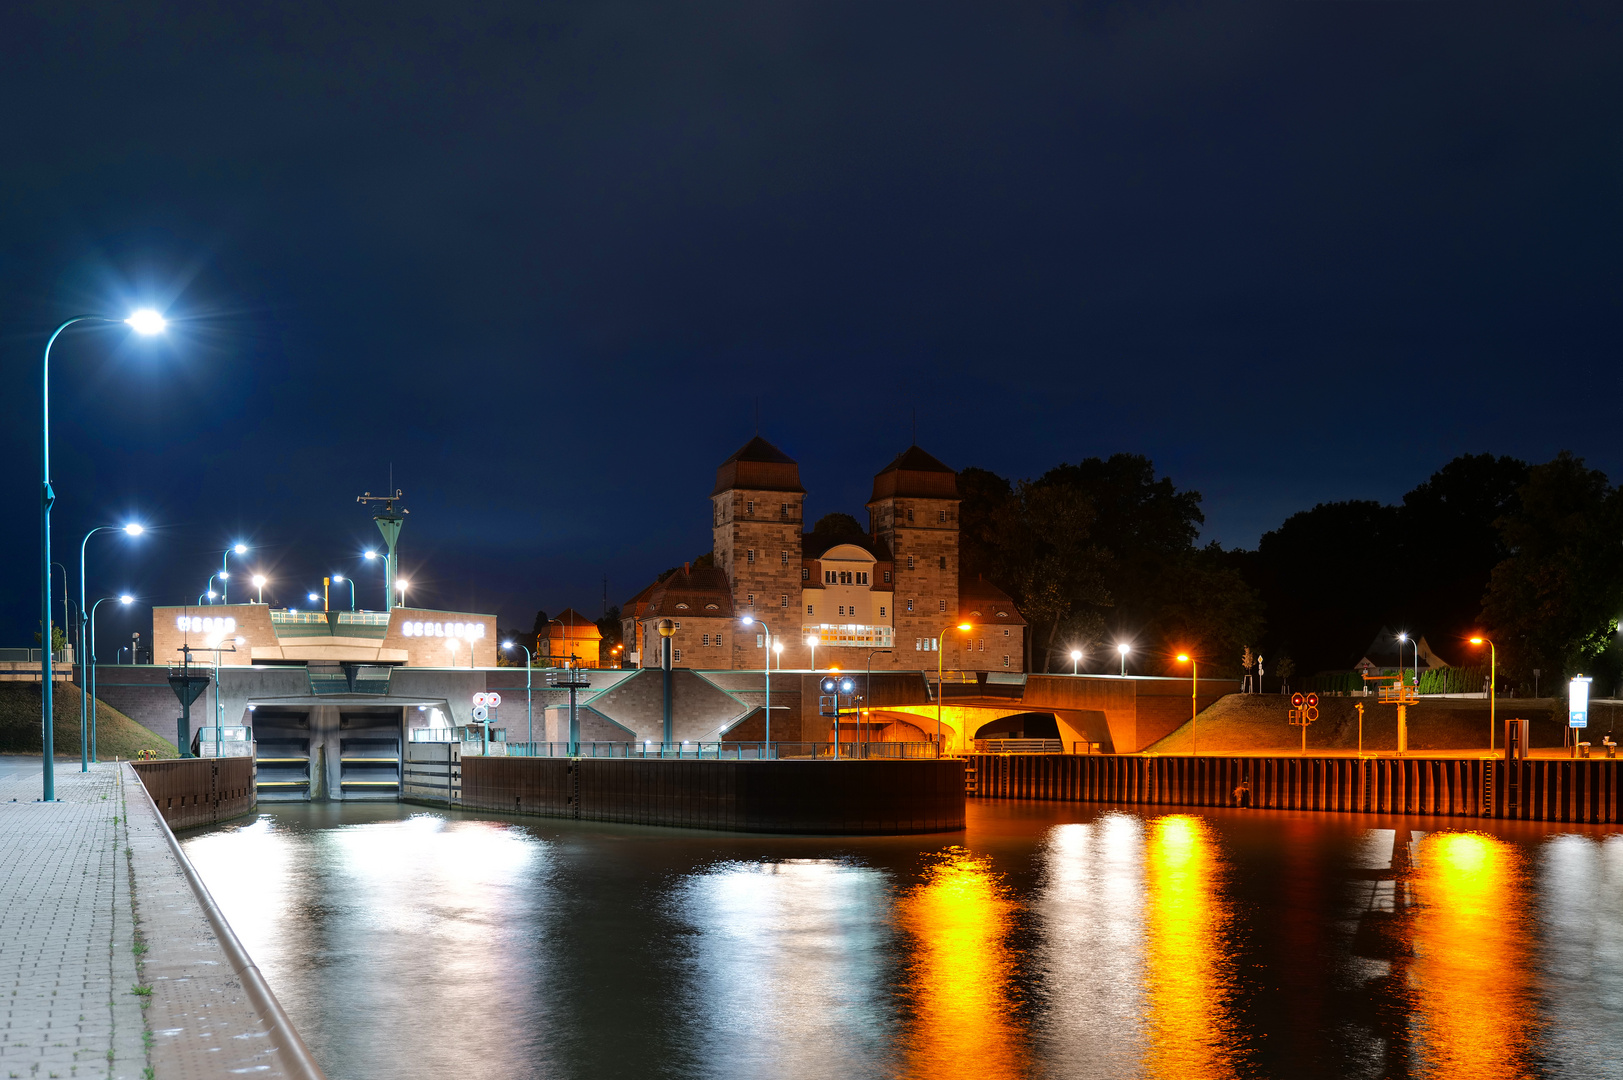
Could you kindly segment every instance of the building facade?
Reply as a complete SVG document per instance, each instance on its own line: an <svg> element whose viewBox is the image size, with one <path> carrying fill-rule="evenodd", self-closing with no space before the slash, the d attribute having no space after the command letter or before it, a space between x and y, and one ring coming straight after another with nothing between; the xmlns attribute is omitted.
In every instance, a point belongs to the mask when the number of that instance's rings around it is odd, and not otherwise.
<svg viewBox="0 0 1623 1080"><path fill-rule="evenodd" d="M638 667L660 666L658 622L672 620L673 666L705 670L765 668L770 652L773 669L930 670L1023 672L1026 624L1009 596L982 580L964 581L960 569L957 473L915 445L874 477L867 533L831 534L805 531L803 488L795 460L757 436L719 466L712 496L713 566L688 564L638 593L624 607L624 641Z"/></svg>

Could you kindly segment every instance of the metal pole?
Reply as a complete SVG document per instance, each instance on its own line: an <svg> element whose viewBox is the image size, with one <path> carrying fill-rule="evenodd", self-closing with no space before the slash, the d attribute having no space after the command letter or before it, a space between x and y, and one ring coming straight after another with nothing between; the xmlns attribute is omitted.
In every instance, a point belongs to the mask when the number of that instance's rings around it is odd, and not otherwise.
<svg viewBox="0 0 1623 1080"><path fill-rule="evenodd" d="M942 702L944 682L941 647L946 631L944 630L938 637L938 644L937 651L938 657L937 718L938 722L936 746L938 758L942 753Z"/></svg>
<svg viewBox="0 0 1623 1080"><path fill-rule="evenodd" d="M1198 662L1191 654L1192 674L1192 688L1191 692L1192 706L1191 733L1194 754L1198 755Z"/></svg>
<svg viewBox="0 0 1623 1080"><path fill-rule="evenodd" d="M670 637L661 636L661 659L663 683L663 727L662 740L665 745L669 745L673 738L672 687L672 647Z"/></svg>

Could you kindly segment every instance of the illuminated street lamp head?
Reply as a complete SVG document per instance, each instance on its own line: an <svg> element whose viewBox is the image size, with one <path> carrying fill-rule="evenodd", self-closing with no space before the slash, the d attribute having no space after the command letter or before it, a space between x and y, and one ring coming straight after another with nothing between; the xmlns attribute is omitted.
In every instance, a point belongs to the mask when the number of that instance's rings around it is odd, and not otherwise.
<svg viewBox="0 0 1623 1080"><path fill-rule="evenodd" d="M1083 655L1082 651L1078 649L1073 649L1070 653L1070 658L1074 661L1079 661L1082 659Z"/></svg>
<svg viewBox="0 0 1623 1080"><path fill-rule="evenodd" d="M745 625L752 625L755 621L753 616L747 615L742 616L740 621Z"/></svg>
<svg viewBox="0 0 1623 1080"><path fill-rule="evenodd" d="M238 543L233 546L232 551L239 555L247 554L248 546L242 543Z"/></svg>
<svg viewBox="0 0 1623 1080"><path fill-rule="evenodd" d="M134 597L128 594L124 594L119 597L119 602L122 604L127 605L133 602Z"/></svg>
<svg viewBox="0 0 1623 1080"><path fill-rule="evenodd" d="M369 560L377 559L377 552L374 550L368 550L364 552L364 557Z"/></svg>
<svg viewBox="0 0 1623 1080"><path fill-rule="evenodd" d="M229 580L229 573L225 571L221 571L216 575L222 580Z"/></svg>
<svg viewBox="0 0 1623 1080"><path fill-rule="evenodd" d="M1408 636L1406 632L1401 632L1397 634L1397 639L1401 642L1407 642Z"/></svg>
<svg viewBox="0 0 1623 1080"><path fill-rule="evenodd" d="M155 310L148 308L143 308L135 311L124 321L138 333L149 336L163 332L166 327L166 320Z"/></svg>
<svg viewBox="0 0 1623 1080"><path fill-rule="evenodd" d="M973 625L968 623L958 624L957 629L961 631L969 631L973 629Z"/></svg>
<svg viewBox="0 0 1623 1080"><path fill-rule="evenodd" d="M251 580L256 587L263 587L267 582L267 578L263 575L255 574Z"/></svg>
<svg viewBox="0 0 1623 1080"><path fill-rule="evenodd" d="M513 641L505 641L501 643L501 648L505 650L511 649L515 646Z"/></svg>
<svg viewBox="0 0 1623 1080"><path fill-rule="evenodd" d="M1187 654L1179 653L1176 658L1178 662L1188 662L1190 658Z"/></svg>
<svg viewBox="0 0 1623 1080"><path fill-rule="evenodd" d="M774 652L781 654L784 647L782 641L776 641L773 646Z"/></svg>
<svg viewBox="0 0 1623 1080"><path fill-rule="evenodd" d="M1469 640L1471 644L1475 645L1479 645L1483 644L1483 638L1479 637L1471 637Z"/></svg>
<svg viewBox="0 0 1623 1080"><path fill-rule="evenodd" d="M405 579L397 579L396 584L396 588L403 593L409 586L409 582Z"/></svg>
<svg viewBox="0 0 1623 1080"><path fill-rule="evenodd" d="M341 574L332 574L332 582L342 582L345 580Z"/></svg>
<svg viewBox="0 0 1623 1080"><path fill-rule="evenodd" d="M320 595L313 592L307 593L307 598L312 604L320 602Z"/></svg>
<svg viewBox="0 0 1623 1080"><path fill-rule="evenodd" d="M1130 647L1127 643L1122 643L1117 645L1117 651L1124 656L1130 652Z"/></svg>
<svg viewBox="0 0 1623 1080"><path fill-rule="evenodd" d="M810 647L814 647L817 643L817 639L812 636L808 636L805 640L805 644Z"/></svg>
<svg viewBox="0 0 1623 1080"><path fill-rule="evenodd" d="M212 590L208 590L206 593L207 598L212 600L217 594Z"/></svg>
<svg viewBox="0 0 1623 1080"><path fill-rule="evenodd" d="M128 536L140 536L144 531L144 527L140 524L135 522L131 522L122 527Z"/></svg>

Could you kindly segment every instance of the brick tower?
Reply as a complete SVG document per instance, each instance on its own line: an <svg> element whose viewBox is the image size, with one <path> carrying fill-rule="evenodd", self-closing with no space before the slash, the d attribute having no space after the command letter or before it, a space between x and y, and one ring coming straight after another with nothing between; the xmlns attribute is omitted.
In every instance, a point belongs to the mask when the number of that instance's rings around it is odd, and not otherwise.
<svg viewBox="0 0 1623 1080"><path fill-rule="evenodd" d="M958 511L960 500L954 471L915 445L904 452L875 477L869 508L871 534L889 546L894 559L895 666L907 668L933 666L919 663L915 651L931 650L940 631L955 623L958 612L959 532Z"/></svg>
<svg viewBox="0 0 1623 1080"><path fill-rule="evenodd" d="M807 651L802 641L800 610L804 487L800 483L797 462L758 435L720 465L712 495L714 556L730 583L735 613L758 615L784 644L783 666L797 666ZM764 652L756 646L757 634L738 626L733 635L732 668L762 668L766 662Z"/></svg>

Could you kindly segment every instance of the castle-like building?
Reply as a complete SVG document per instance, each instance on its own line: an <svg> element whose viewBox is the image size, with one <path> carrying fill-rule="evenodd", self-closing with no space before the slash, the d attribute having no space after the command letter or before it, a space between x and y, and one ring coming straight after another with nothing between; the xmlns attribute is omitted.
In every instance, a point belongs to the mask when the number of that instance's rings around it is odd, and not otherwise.
<svg viewBox="0 0 1623 1080"><path fill-rule="evenodd" d="M836 536L804 532L804 496L796 461L757 436L720 465L712 494L713 567L686 565L642 590L624 606L624 643L638 667L659 667L659 621L671 619L675 666L703 670L765 668L771 631L773 669L917 670L985 671L1024 671L1026 624L1008 595L980 579L964 580L959 571L959 498L956 472L914 445L874 476L868 533Z"/></svg>

